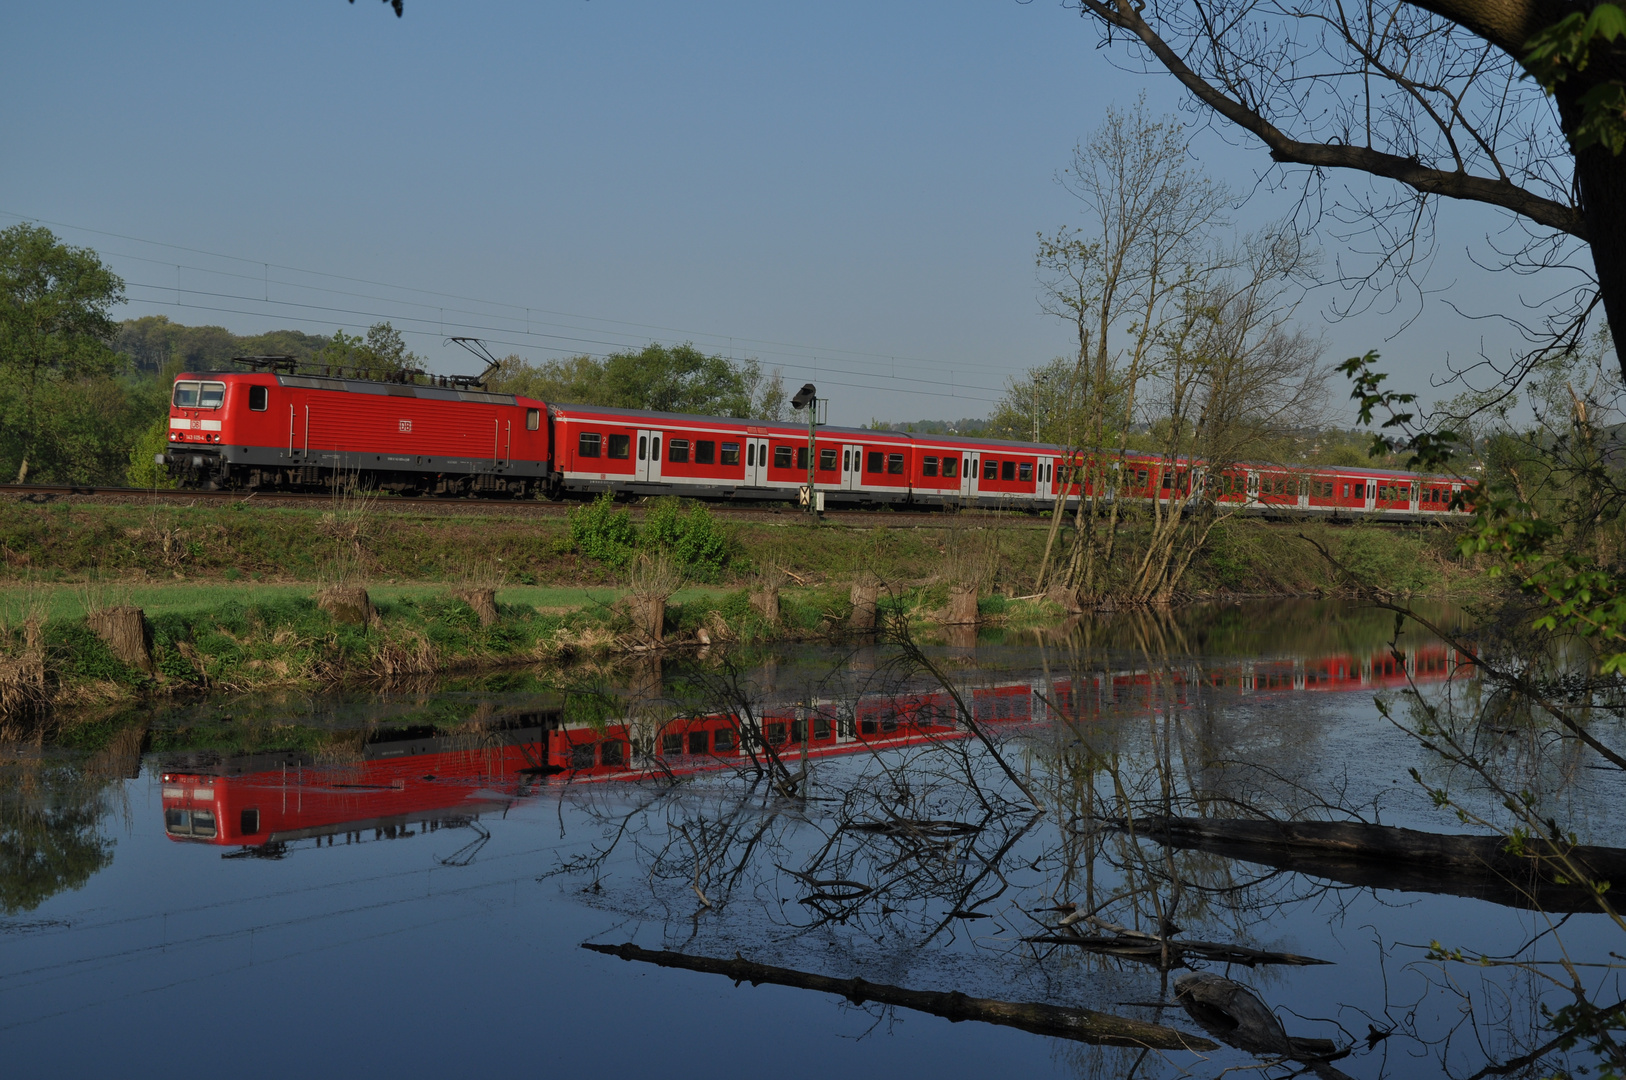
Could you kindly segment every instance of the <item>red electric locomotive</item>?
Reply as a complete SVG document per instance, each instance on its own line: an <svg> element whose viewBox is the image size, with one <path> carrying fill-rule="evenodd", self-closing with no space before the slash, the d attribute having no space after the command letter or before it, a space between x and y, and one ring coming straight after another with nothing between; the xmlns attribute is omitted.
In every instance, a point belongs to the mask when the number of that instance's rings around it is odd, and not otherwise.
<svg viewBox="0 0 1626 1080"><path fill-rule="evenodd" d="M523 495L542 489L549 475L550 447L545 403L462 385L428 385L271 372L182 374L173 386L168 453L159 459L189 487L305 487L331 485L335 477L354 476L361 485L402 493Z"/></svg>

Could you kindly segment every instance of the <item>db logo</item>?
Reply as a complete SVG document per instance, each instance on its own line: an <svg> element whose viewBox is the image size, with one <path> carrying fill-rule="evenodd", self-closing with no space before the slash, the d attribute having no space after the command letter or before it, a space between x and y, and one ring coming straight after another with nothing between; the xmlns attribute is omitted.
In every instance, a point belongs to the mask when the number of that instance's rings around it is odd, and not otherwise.
<svg viewBox="0 0 1626 1080"><path fill-rule="evenodd" d="M412 429L412 424L411 420L405 419L398 420L398 430L401 432L410 432Z"/></svg>

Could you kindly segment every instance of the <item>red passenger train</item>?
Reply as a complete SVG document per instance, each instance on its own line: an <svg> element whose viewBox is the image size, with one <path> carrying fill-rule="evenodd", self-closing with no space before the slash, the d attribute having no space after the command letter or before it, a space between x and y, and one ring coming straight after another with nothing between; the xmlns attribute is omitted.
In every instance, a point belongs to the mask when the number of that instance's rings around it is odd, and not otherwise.
<svg viewBox="0 0 1626 1080"><path fill-rule="evenodd" d="M427 385L268 371L180 375L174 384L168 452L159 459L184 486L243 489L318 488L351 474L367 486L405 494L529 496L603 492L756 501L797 501L809 475L807 428L787 423L560 404L482 390L466 382ZM1051 507L1066 484L1068 498L1180 499L1206 483L1218 503L1248 512L1415 519L1461 513L1464 485L1459 479L1364 467L1287 466L1241 462L1211 475L1200 460L1168 463L1153 455L1133 454L1113 465L1111 491L1069 480L1083 458L1047 444L825 426L817 429L812 448L815 488L830 503L856 505L974 506L1037 509Z"/></svg>

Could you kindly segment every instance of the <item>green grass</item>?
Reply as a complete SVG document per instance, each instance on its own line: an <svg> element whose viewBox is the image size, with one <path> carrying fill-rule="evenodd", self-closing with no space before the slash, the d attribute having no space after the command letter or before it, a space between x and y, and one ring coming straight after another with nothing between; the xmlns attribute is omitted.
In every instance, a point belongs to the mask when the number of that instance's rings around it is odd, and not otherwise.
<svg viewBox="0 0 1626 1080"><path fill-rule="evenodd" d="M47 622L78 620L86 615L86 596L92 596L95 607L129 604L142 608L149 618L160 615L204 613L230 606L274 606L288 600L310 598L316 587L314 583L261 584L212 581L180 581L161 585L110 583L88 591L83 584L0 585L0 622L18 622L35 602L41 605ZM502 604L523 605L552 614L611 605L626 593L619 587L567 587L503 586L497 593ZM455 582L421 582L402 584L365 584L374 604L424 600L445 595L459 587ZM672 598L676 604L726 595L727 589L696 587L682 590Z"/></svg>

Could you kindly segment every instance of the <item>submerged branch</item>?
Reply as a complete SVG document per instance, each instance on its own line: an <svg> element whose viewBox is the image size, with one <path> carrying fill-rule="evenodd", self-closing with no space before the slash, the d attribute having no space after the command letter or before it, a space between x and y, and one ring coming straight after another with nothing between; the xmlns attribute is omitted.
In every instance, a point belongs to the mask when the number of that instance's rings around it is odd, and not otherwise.
<svg viewBox="0 0 1626 1080"><path fill-rule="evenodd" d="M730 960L693 956L667 950L648 950L631 943L612 945L583 943L583 949L661 966L723 975L737 982L770 983L836 994L858 1005L870 1002L912 1009L956 1021L973 1020L1021 1029L1031 1033L1092 1044L1167 1050L1217 1050L1217 1043L1166 1026L1086 1009L972 997L957 992L925 991L868 982L860 978L842 979L747 961L740 957Z"/></svg>

